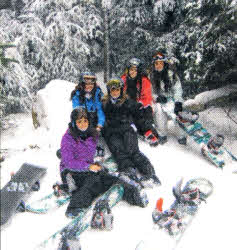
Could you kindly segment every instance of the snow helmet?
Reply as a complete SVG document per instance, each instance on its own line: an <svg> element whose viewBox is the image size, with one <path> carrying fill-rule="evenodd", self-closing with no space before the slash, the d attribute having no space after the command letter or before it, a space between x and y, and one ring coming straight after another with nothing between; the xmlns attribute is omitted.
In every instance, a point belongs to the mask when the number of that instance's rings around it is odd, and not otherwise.
<svg viewBox="0 0 237 250"><path fill-rule="evenodd" d="M83 84L87 83L87 79L91 81L92 83L96 83L97 78L95 74L95 73L87 71L85 72L83 72L81 73L79 82L81 83L85 83Z"/></svg>
<svg viewBox="0 0 237 250"><path fill-rule="evenodd" d="M71 123L73 128L75 128L76 124L76 120L83 118L87 119L89 121L87 112L85 108L83 107L78 107L74 109L73 110L71 113Z"/></svg>
<svg viewBox="0 0 237 250"><path fill-rule="evenodd" d="M133 66L137 67L138 68L141 66L142 62L140 59L136 58L131 58L133 59L130 59L128 63L127 68L129 68Z"/></svg>
<svg viewBox="0 0 237 250"><path fill-rule="evenodd" d="M123 80L119 77L112 77L107 83L107 90L110 91L110 89L114 87L115 88L123 88L124 84Z"/></svg>

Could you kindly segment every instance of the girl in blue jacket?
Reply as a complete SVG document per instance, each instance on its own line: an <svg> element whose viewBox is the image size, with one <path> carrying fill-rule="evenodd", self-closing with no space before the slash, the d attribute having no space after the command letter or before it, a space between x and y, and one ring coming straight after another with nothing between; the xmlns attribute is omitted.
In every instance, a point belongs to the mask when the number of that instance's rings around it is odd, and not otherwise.
<svg viewBox="0 0 237 250"><path fill-rule="evenodd" d="M105 116L103 111L101 102L101 98L103 95L102 91L101 91L100 87L97 86L96 81L97 79L95 74L91 72L83 72L80 77L80 79L79 83L73 91L72 90L71 97L73 109L77 108L78 107L84 107L87 111L89 118L90 122L95 129L99 132L104 125L105 120Z"/></svg>

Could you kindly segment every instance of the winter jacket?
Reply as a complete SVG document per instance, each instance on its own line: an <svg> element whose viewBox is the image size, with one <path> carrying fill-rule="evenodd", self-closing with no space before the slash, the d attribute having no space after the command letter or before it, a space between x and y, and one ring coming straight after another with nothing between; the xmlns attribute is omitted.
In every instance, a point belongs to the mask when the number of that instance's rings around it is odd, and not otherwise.
<svg viewBox="0 0 237 250"><path fill-rule="evenodd" d="M173 70L171 68L168 64L165 64L163 71L159 72L153 70L151 77L152 87L153 87L153 91L157 96L162 95L168 98L173 98L175 102L183 102L183 92L181 82L179 77L177 73Z"/></svg>
<svg viewBox="0 0 237 250"><path fill-rule="evenodd" d="M144 108L149 107L147 106L152 106L152 86L150 81L146 76L142 76L142 87L138 81L136 86L137 88L137 98L136 100L137 102L142 104ZM121 77L124 82L124 91L126 91L128 87L127 84L127 75L125 74Z"/></svg>
<svg viewBox="0 0 237 250"><path fill-rule="evenodd" d="M111 100L109 99L103 102L104 106L104 110L106 118L105 129L104 128L105 133L109 132L124 131L130 129L132 124L135 119L137 120L142 119L140 109L139 111L140 106L139 104L132 100L127 98L125 95L118 103L114 104L113 104Z"/></svg>
<svg viewBox="0 0 237 250"><path fill-rule="evenodd" d="M88 167L93 163L95 152L96 154L96 147L98 139L97 137L96 140L91 137L86 138L88 139L83 140L79 137L77 141L76 141L70 133L70 132L69 128L64 135L61 142L61 153L62 157L60 165L60 172L61 172L67 169L73 171L88 171Z"/></svg>
<svg viewBox="0 0 237 250"><path fill-rule="evenodd" d="M78 89L72 99L72 103L73 109L81 106L86 108L89 114L92 113L97 113L97 117L98 125L100 125L102 127L104 126L105 118L105 116L102 108L101 97L104 95L99 87L96 87L95 96L95 98L91 97L90 99L86 99L85 103L80 103L79 96L80 96L80 92Z"/></svg>

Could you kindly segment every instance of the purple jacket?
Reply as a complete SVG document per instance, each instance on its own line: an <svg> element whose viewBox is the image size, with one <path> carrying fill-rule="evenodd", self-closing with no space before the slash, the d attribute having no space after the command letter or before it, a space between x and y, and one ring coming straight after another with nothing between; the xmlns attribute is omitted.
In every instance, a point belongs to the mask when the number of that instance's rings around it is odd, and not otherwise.
<svg viewBox="0 0 237 250"><path fill-rule="evenodd" d="M93 162L96 151L96 147L98 139L97 137L96 141L91 137L89 137L84 141L79 138L76 142L75 140L69 132L69 128L64 135L61 142L61 154L62 156L60 166L60 172L61 172L66 169L68 169L74 171L88 171L88 168Z"/></svg>

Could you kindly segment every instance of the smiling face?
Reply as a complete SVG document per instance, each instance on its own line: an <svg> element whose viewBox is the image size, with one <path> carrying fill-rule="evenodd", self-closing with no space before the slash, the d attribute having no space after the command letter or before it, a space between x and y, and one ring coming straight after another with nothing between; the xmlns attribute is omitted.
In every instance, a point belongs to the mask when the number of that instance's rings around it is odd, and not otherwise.
<svg viewBox="0 0 237 250"><path fill-rule="evenodd" d="M164 61L156 60L154 63L155 70L161 72L164 68Z"/></svg>
<svg viewBox="0 0 237 250"><path fill-rule="evenodd" d="M94 87L94 83L85 83L85 92L90 93L93 89Z"/></svg>
<svg viewBox="0 0 237 250"><path fill-rule="evenodd" d="M95 85L95 81L96 81L94 77L86 76L84 78L85 88L85 92L90 93L93 89Z"/></svg>
<svg viewBox="0 0 237 250"><path fill-rule="evenodd" d="M128 72L130 77L134 79L135 77L136 79L137 73L137 67L136 66L132 66L130 67Z"/></svg>
<svg viewBox="0 0 237 250"><path fill-rule="evenodd" d="M121 88L119 87L120 88L113 87L110 89L110 93L111 97L115 99L119 98L119 97L121 93Z"/></svg>
<svg viewBox="0 0 237 250"><path fill-rule="evenodd" d="M76 124L77 128L81 131L85 131L87 130L89 126L89 122L88 119L87 119L83 117L81 118L76 120Z"/></svg>

